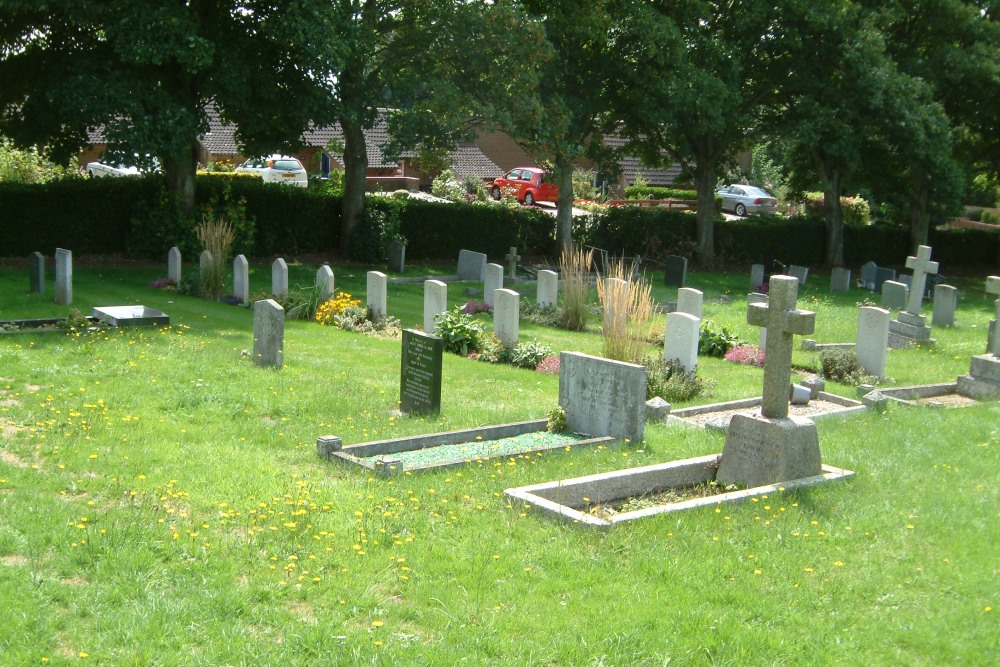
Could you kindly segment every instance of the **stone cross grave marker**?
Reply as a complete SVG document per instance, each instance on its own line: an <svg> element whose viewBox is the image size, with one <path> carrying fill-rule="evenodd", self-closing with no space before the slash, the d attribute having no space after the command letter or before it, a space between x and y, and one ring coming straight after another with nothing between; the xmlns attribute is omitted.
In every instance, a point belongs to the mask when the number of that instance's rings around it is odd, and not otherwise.
<svg viewBox="0 0 1000 667"><path fill-rule="evenodd" d="M859 312L857 334L855 348L860 366L868 373L881 378L885 376L887 356L890 319L890 311L875 307L860 307Z"/></svg>
<svg viewBox="0 0 1000 667"><path fill-rule="evenodd" d="M276 258L272 264L272 294L279 299L288 296L288 269L287 264L283 258Z"/></svg>
<svg viewBox="0 0 1000 667"><path fill-rule="evenodd" d="M494 293L494 333L500 340L505 347L512 347L517 344L519 336L519 301L520 295L515 291L508 289L496 289Z"/></svg>
<svg viewBox="0 0 1000 667"><path fill-rule="evenodd" d="M458 263L458 272L459 280L466 281L482 281L484 278L484 271L487 261L487 256L482 253L462 249L459 254Z"/></svg>
<svg viewBox="0 0 1000 667"><path fill-rule="evenodd" d="M321 301L325 301L333 296L335 288L335 277L332 269L328 264L324 264L318 268L316 275L316 285L320 293L320 297Z"/></svg>
<svg viewBox="0 0 1000 667"><path fill-rule="evenodd" d="M934 296L932 318L932 325L939 327L950 327L954 325L957 307L958 291L955 287L944 284L938 284L934 286Z"/></svg>
<svg viewBox="0 0 1000 667"><path fill-rule="evenodd" d="M45 258L41 253L36 251L29 255L29 289L30 293L44 294L45 288Z"/></svg>
<svg viewBox="0 0 1000 667"><path fill-rule="evenodd" d="M918 247L917 255L908 257L906 261L906 267L913 270L913 277L906 311L913 315L919 315L926 286L927 274L937 274L939 263L930 261L932 247L922 245Z"/></svg>
<svg viewBox="0 0 1000 667"><path fill-rule="evenodd" d="M793 335L804 335L813 333L815 325L815 312L796 309L798 280L792 276L772 275L769 285L769 304L751 303L748 308L748 324L767 328L768 333L765 351L765 357L762 414L767 418L787 418L789 400Z"/></svg>
<svg viewBox="0 0 1000 667"><path fill-rule="evenodd" d="M559 386L559 404L566 413L567 430L588 434L593 437L607 436L640 442L644 434L647 378L645 366L610 360L574 352L561 352L560 357Z"/></svg>
<svg viewBox="0 0 1000 667"><path fill-rule="evenodd" d="M484 302L492 308L494 305L494 291L502 288L504 275L503 268L500 264L486 264L484 271Z"/></svg>
<svg viewBox="0 0 1000 667"><path fill-rule="evenodd" d="M400 411L407 414L421 414L440 412L442 377L443 340L436 336L410 329L404 329L402 336L402 344L400 386Z"/></svg>
<svg viewBox="0 0 1000 667"><path fill-rule="evenodd" d="M427 333L435 332L436 318L447 310L447 284L438 280L426 280L424 283L424 303L423 330Z"/></svg>
<svg viewBox="0 0 1000 667"><path fill-rule="evenodd" d="M182 276L182 258L180 250L175 246L168 251L168 279L178 286L180 285Z"/></svg>
<svg viewBox="0 0 1000 667"><path fill-rule="evenodd" d="M683 257L674 255L668 255L665 261L664 281L664 285L669 286L673 286L684 287L686 279L687 259Z"/></svg>
<svg viewBox="0 0 1000 667"><path fill-rule="evenodd" d="M508 261L508 277L512 278L516 278L517 272L517 262L522 259L519 254L518 256L516 247L510 247L510 252L505 257Z"/></svg>
<svg viewBox="0 0 1000 667"><path fill-rule="evenodd" d="M558 291L558 274L550 270L539 270L537 277L537 305L544 307L554 307L557 305Z"/></svg>
<svg viewBox="0 0 1000 667"><path fill-rule="evenodd" d="M233 296L238 300L241 305L247 305L249 302L249 278L248 261L244 254L240 254L233 260Z"/></svg>
<svg viewBox="0 0 1000 667"><path fill-rule="evenodd" d="M252 358L255 364L266 367L281 367L283 362L284 328L285 311L282 306L272 299L256 301L253 306L254 315L253 352Z"/></svg>
<svg viewBox="0 0 1000 667"><path fill-rule="evenodd" d="M61 248L56 248L55 255L55 303L59 305L68 305L72 303L73 296L72 273L72 252Z"/></svg>
<svg viewBox="0 0 1000 667"><path fill-rule="evenodd" d="M387 278L386 274L376 271L368 271L367 276L366 305L374 317L386 317L387 313Z"/></svg>

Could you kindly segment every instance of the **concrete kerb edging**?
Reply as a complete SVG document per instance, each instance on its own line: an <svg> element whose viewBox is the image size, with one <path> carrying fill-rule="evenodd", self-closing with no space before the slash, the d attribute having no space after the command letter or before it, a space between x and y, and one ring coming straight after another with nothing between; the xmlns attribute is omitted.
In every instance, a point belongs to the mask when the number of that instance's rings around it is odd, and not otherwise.
<svg viewBox="0 0 1000 667"><path fill-rule="evenodd" d="M693 423L684 418L708 413L747 409L757 407L762 404L762 397L754 398L696 406L672 411L668 417L666 423L681 424L698 428L704 426ZM867 409L862 402L826 392L818 392L816 399L843 406L843 409L807 416L814 421L846 417Z"/></svg>
<svg viewBox="0 0 1000 667"><path fill-rule="evenodd" d="M866 396L877 393L894 402L904 405L915 406L917 400L955 394L957 393L957 382L945 383L879 389L869 392Z"/></svg>

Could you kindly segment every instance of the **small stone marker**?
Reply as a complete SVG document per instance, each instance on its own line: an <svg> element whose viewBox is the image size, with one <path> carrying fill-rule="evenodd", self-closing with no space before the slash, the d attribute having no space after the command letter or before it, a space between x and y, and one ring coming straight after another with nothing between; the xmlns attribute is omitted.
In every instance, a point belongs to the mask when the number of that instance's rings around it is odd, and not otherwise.
<svg viewBox="0 0 1000 667"><path fill-rule="evenodd" d="M537 276L537 305L544 307L554 307L557 305L558 293L558 275L555 271L547 270L539 270Z"/></svg>
<svg viewBox="0 0 1000 667"><path fill-rule="evenodd" d="M517 262L521 260L521 256L517 254L517 250L516 247L510 247L510 252L505 257L508 261L508 277L514 279L517 275Z"/></svg>
<svg viewBox="0 0 1000 667"><path fill-rule="evenodd" d="M502 266L497 264L486 264L484 271L484 302L492 308L494 305L494 291L503 287L504 270Z"/></svg>
<svg viewBox="0 0 1000 667"><path fill-rule="evenodd" d="M788 270L790 275L798 280L800 285L805 285L807 281L809 268L795 265L789 265Z"/></svg>
<svg viewBox="0 0 1000 667"><path fill-rule="evenodd" d="M703 293L699 290L691 288L681 288L678 290L677 303L677 312L686 313L694 316L700 320L703 314Z"/></svg>
<svg viewBox="0 0 1000 667"><path fill-rule="evenodd" d="M880 267L876 267L875 292L881 293L883 286L886 281L892 280L892 281L896 280L896 271L892 269Z"/></svg>
<svg viewBox="0 0 1000 667"><path fill-rule="evenodd" d="M406 244L398 240L393 240L389 242L387 249L387 264L389 272L398 273L403 273L405 269L405 256Z"/></svg>
<svg viewBox="0 0 1000 667"><path fill-rule="evenodd" d="M932 250L930 246L920 245L918 249L917 255L908 257L906 261L906 267L913 270L912 284L906 311L913 315L919 315L926 286L927 276L938 273L939 263L930 261Z"/></svg>
<svg viewBox="0 0 1000 667"><path fill-rule="evenodd" d="M955 287L943 284L939 284L934 286L934 293L932 319L932 325L939 327L950 327L954 325L957 307L958 291Z"/></svg>
<svg viewBox="0 0 1000 667"><path fill-rule="evenodd" d="M517 344L519 333L519 294L515 291L508 289L496 289L494 293L494 333L505 347L512 347Z"/></svg>
<svg viewBox="0 0 1000 667"><path fill-rule="evenodd" d="M44 294L45 288L45 258L41 253L36 251L29 255L29 292L32 293Z"/></svg>
<svg viewBox="0 0 1000 667"><path fill-rule="evenodd" d="M249 279L248 260L243 254L239 254L233 261L233 296L238 300L241 305L247 305L249 302Z"/></svg>
<svg viewBox="0 0 1000 667"><path fill-rule="evenodd" d="M253 306L254 314L253 362L259 366L268 367L272 366L279 367L283 366L284 321L285 312L282 306L272 299L256 301Z"/></svg>
<svg viewBox="0 0 1000 667"><path fill-rule="evenodd" d="M752 292L758 292L764 282L765 268L763 264L753 264L751 268L749 290Z"/></svg>
<svg viewBox="0 0 1000 667"><path fill-rule="evenodd" d="M875 307L860 307L856 343L855 347L859 365L868 373L880 378L885 377L888 345L890 314L888 310Z"/></svg>
<svg viewBox="0 0 1000 667"><path fill-rule="evenodd" d="M647 378L645 366L610 360L574 352L561 352L560 357L559 390L559 405L565 410L568 430L597 437L608 436L637 442L642 440L644 432Z"/></svg>
<svg viewBox="0 0 1000 667"><path fill-rule="evenodd" d="M689 313L679 312L667 314L664 347L664 356L667 361L677 360L685 373L690 373L696 371L700 323L701 319Z"/></svg>
<svg viewBox="0 0 1000 667"><path fill-rule="evenodd" d="M209 275L212 270L214 258L209 250L205 249L199 254L199 277L203 285L204 285Z"/></svg>
<svg viewBox="0 0 1000 667"><path fill-rule="evenodd" d="M401 372L400 379L400 411L407 414L421 414L440 412L441 396L443 345L443 340L436 336L410 329L404 329L402 337Z"/></svg>
<svg viewBox="0 0 1000 667"><path fill-rule="evenodd" d="M665 421L669 416L671 405L661 397L657 396L646 401L646 422L652 421L657 422Z"/></svg>
<svg viewBox="0 0 1000 667"><path fill-rule="evenodd" d="M882 307L891 310L898 310L903 309L906 305L908 297L908 289L905 284L895 281L889 280L882 284L881 301Z"/></svg>
<svg viewBox="0 0 1000 667"><path fill-rule="evenodd" d="M387 276L383 273L376 271L369 271L367 274L366 304L368 309L374 317L386 317L387 313Z"/></svg>
<svg viewBox="0 0 1000 667"><path fill-rule="evenodd" d="M436 318L447 310L447 284L438 280L426 280L424 283L424 299L423 330L427 333L434 333L436 324Z"/></svg>
<svg viewBox="0 0 1000 667"><path fill-rule="evenodd" d="M272 264L272 294L277 298L285 298L288 294L288 269L287 264L283 258L276 258Z"/></svg>
<svg viewBox="0 0 1000 667"><path fill-rule="evenodd" d="M459 280L466 281L480 281L484 280L484 273L487 262L487 256L482 253L466 250L460 250L458 262L458 272Z"/></svg>
<svg viewBox="0 0 1000 667"><path fill-rule="evenodd" d="M55 255L55 303L59 305L68 305L72 303L73 293L72 252L61 248L56 248Z"/></svg>
<svg viewBox="0 0 1000 667"><path fill-rule="evenodd" d="M860 274L860 278L864 288L870 290L874 290L876 281L877 270L878 268L875 262L870 261L861 266Z"/></svg>
<svg viewBox="0 0 1000 667"><path fill-rule="evenodd" d="M851 282L851 271L843 267L834 267L831 273L831 292L846 292L850 290Z"/></svg>
<svg viewBox="0 0 1000 667"><path fill-rule="evenodd" d="M664 281L664 285L669 286L673 286L684 287L686 279L687 259L683 257L674 255L668 255L665 261Z"/></svg>
<svg viewBox="0 0 1000 667"><path fill-rule="evenodd" d="M175 246L168 251L168 279L178 286L181 284L182 274L182 256L180 250Z"/></svg>
<svg viewBox="0 0 1000 667"><path fill-rule="evenodd" d="M333 270L329 265L325 263L318 268L316 275L316 285L319 291L321 301L325 301L334 295L335 287L335 276Z"/></svg>

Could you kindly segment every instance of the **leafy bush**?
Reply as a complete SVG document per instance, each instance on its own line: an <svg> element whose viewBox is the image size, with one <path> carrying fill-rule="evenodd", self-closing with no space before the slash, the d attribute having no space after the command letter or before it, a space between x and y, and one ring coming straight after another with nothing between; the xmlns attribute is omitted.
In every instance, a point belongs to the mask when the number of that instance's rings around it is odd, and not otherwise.
<svg viewBox="0 0 1000 667"><path fill-rule="evenodd" d="M514 366L522 368L536 369L542 361L550 357L554 353L551 347L537 341L533 341L528 343L518 343L513 350L510 362Z"/></svg>
<svg viewBox="0 0 1000 667"><path fill-rule="evenodd" d="M473 351L480 349L480 341L484 331L483 325L469 314L463 312L460 308L456 308L441 314L436 320L434 333L442 338L444 350L450 352L464 356Z"/></svg>
<svg viewBox="0 0 1000 667"><path fill-rule="evenodd" d="M852 350L834 350L823 350L820 354L823 376L827 379L845 384L854 385L868 384L875 385L879 383L879 377L867 374L859 362L856 352Z"/></svg>
<svg viewBox="0 0 1000 667"><path fill-rule="evenodd" d="M685 373L679 364L677 360L666 360L660 355L648 356L644 361L647 373L647 400L658 396L671 403L688 401L700 395L711 395L715 385L714 381L697 377L695 372Z"/></svg>
<svg viewBox="0 0 1000 667"><path fill-rule="evenodd" d="M723 358L734 346L747 345L748 343L729 331L725 326L717 330L713 321L704 319L699 332L698 354L708 356Z"/></svg>
<svg viewBox="0 0 1000 667"><path fill-rule="evenodd" d="M865 226L870 223L870 209L868 201L859 196L854 197L840 197L840 203L844 225ZM807 214L822 219L827 215L823 192L810 192L805 194L805 206Z"/></svg>
<svg viewBox="0 0 1000 667"><path fill-rule="evenodd" d="M547 429L549 432L558 433L564 431L567 426L567 422L565 410L561 405L557 405L553 409L549 411L548 416Z"/></svg>
<svg viewBox="0 0 1000 667"><path fill-rule="evenodd" d="M402 204L399 200L382 197L377 200L373 198L368 201L364 209L361 222L351 231L349 242L349 254L354 260L370 263L381 263L386 259L387 249L389 242L400 237L400 217L399 212Z"/></svg>
<svg viewBox="0 0 1000 667"><path fill-rule="evenodd" d="M532 302L528 299L523 297L520 301L520 319L537 325L554 327L558 325L560 318L560 312L558 306L543 306Z"/></svg>

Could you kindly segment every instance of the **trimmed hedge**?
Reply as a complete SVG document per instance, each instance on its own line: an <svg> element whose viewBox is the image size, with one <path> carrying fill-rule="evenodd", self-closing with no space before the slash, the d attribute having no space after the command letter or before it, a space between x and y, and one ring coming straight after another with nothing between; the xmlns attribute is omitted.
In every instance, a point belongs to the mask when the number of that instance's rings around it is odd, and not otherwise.
<svg viewBox="0 0 1000 667"><path fill-rule="evenodd" d="M574 239L579 243L605 249L616 255L635 256L664 256L668 254L690 255L694 248L696 223L694 214L660 208L642 208L629 206L610 208L599 214L578 217L575 221Z"/></svg>
<svg viewBox="0 0 1000 667"><path fill-rule="evenodd" d="M648 186L633 186L626 187L625 192L626 199L671 199L692 200L697 199L697 191L695 190Z"/></svg>

